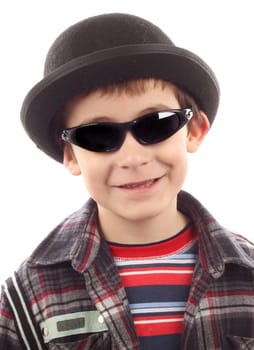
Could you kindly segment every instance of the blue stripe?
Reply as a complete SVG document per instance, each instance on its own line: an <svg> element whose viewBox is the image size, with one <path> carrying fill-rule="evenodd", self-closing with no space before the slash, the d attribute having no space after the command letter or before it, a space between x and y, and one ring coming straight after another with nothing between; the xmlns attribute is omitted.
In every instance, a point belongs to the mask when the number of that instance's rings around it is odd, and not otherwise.
<svg viewBox="0 0 254 350"><path fill-rule="evenodd" d="M119 260L115 259L115 262L119 270L129 268L135 268L139 267L141 268L145 267L146 268L151 266L154 267L161 267L159 266L166 267L183 266L190 267L195 265L196 263L197 255L193 254L181 254L183 255L178 255L167 257L164 256L163 258L157 258L151 261L151 259L142 259L142 264L140 260L141 259L134 260L136 259L126 260ZM189 262L185 262L188 260L193 260Z"/></svg>
<svg viewBox="0 0 254 350"><path fill-rule="evenodd" d="M150 303L134 304L130 304L130 308L132 313L134 317L141 316L146 316L151 315L155 316L164 315L183 315L185 311L185 308L186 302L180 302L176 303Z"/></svg>
<svg viewBox="0 0 254 350"><path fill-rule="evenodd" d="M167 349L174 350L178 350L180 349L180 345L181 335L179 334L174 334L170 335L164 335L149 337L150 336L144 337L139 337L140 343L140 350L156 350L154 349L162 350Z"/></svg>
<svg viewBox="0 0 254 350"><path fill-rule="evenodd" d="M192 259L196 260L197 256L197 254L175 254L177 255L173 255L169 257L166 258L169 259L167 258L173 259Z"/></svg>
<svg viewBox="0 0 254 350"><path fill-rule="evenodd" d="M158 300L161 302L181 302L188 299L190 287L189 285L187 286L170 285L168 286L160 285L158 286L146 286L130 287L126 287L126 291L129 302L131 304L151 303L155 302L155 304Z"/></svg>
<svg viewBox="0 0 254 350"><path fill-rule="evenodd" d="M141 269L144 268L149 269L149 267L155 268L154 267L158 268L163 267L175 268L183 266L183 264L178 264L177 262L175 263L159 263L157 264L153 263L145 264L131 265L117 266L120 273L123 272L121 271L127 269L132 268L136 268L134 269L141 268ZM189 268L187 267L192 267L196 264L190 263L184 263L184 267Z"/></svg>

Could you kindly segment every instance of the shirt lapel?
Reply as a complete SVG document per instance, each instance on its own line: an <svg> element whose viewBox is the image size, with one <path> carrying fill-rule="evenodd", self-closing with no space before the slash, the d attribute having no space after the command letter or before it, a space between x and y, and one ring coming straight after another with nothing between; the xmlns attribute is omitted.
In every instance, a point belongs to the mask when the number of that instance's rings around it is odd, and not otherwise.
<svg viewBox="0 0 254 350"><path fill-rule="evenodd" d="M101 314L111 334L113 340L114 348L123 350L126 349L139 349L138 342L126 294L121 282L117 269L114 263L106 242L102 240L97 256L89 267L84 273L87 290L94 304Z"/></svg>

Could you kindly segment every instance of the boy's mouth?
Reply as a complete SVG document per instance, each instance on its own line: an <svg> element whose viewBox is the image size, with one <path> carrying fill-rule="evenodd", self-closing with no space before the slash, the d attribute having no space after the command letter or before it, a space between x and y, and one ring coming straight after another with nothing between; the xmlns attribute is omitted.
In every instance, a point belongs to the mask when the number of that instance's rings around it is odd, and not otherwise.
<svg viewBox="0 0 254 350"><path fill-rule="evenodd" d="M121 185L118 187L125 189L139 189L151 187L153 184L159 180L159 178L155 178L155 179L146 180L141 182L132 183L128 183L123 185Z"/></svg>

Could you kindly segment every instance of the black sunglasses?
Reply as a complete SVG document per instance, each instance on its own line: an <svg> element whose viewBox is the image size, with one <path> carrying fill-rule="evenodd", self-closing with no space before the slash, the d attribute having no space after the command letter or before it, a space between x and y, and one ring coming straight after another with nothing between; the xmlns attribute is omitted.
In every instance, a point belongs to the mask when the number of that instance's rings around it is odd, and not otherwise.
<svg viewBox="0 0 254 350"><path fill-rule="evenodd" d="M149 145L158 143L165 140L176 133L178 131L192 118L193 114L191 107L181 109L172 109L149 113L129 122L122 123L102 122L86 124L63 130L61 137L63 140L93 152L113 152L119 150L125 139L127 131L130 131L134 138L143 145Z"/></svg>

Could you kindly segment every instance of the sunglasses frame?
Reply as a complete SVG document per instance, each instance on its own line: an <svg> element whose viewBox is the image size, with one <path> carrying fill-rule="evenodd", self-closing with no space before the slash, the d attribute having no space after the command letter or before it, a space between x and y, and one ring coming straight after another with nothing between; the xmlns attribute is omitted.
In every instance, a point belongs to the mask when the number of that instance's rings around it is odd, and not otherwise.
<svg viewBox="0 0 254 350"><path fill-rule="evenodd" d="M192 106L187 107L182 109L170 109L156 112L152 112L139 117L131 121L127 122L120 123L110 122L103 122L83 124L75 127L69 128L63 130L61 135L61 139L66 142L76 145L84 149L94 152L98 152L102 153L109 152L114 152L120 149L125 139L127 132L131 132L133 136L140 144L145 145L150 145L158 143L163 141L175 134L177 132L185 125L190 121L193 116ZM88 129L93 126L103 126L112 127L119 130L119 139L117 144L104 150L96 150L96 147L92 148L93 147L88 148L80 145L81 144L77 141L76 134L77 130L83 129L87 128ZM172 116L177 114L179 121L179 125L177 129L170 133L152 141L147 141L143 140L140 136L136 135L134 128L141 122L155 115L155 113L158 117L158 119L172 118ZM171 113L172 115L167 115Z"/></svg>

